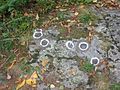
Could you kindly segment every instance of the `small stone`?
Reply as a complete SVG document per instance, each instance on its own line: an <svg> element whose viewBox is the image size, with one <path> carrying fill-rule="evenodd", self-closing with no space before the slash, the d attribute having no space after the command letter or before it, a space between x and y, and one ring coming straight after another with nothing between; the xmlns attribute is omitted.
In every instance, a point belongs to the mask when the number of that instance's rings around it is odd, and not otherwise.
<svg viewBox="0 0 120 90"><path fill-rule="evenodd" d="M98 0L93 0L93 3L96 3L97 1Z"/></svg>
<svg viewBox="0 0 120 90"><path fill-rule="evenodd" d="M51 83L50 88L55 88L55 86L56 85L52 84Z"/></svg>
<svg viewBox="0 0 120 90"><path fill-rule="evenodd" d="M11 77L8 73L7 75L7 78L8 80L12 78Z"/></svg>
<svg viewBox="0 0 120 90"><path fill-rule="evenodd" d="M76 16L80 13L77 12L75 12L75 16Z"/></svg>

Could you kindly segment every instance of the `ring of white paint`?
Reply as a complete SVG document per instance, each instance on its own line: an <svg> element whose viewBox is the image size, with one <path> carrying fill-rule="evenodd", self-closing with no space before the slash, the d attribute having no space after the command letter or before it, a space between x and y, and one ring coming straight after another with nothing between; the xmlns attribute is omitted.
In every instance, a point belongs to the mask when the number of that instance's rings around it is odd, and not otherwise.
<svg viewBox="0 0 120 90"><path fill-rule="evenodd" d="M42 29L35 29L35 32L42 32ZM38 30L40 31L37 31Z"/></svg>
<svg viewBox="0 0 120 90"><path fill-rule="evenodd" d="M87 42L80 42L79 45L79 49L83 51L87 50L89 46ZM86 45L86 48L81 48L81 45L84 44Z"/></svg>
<svg viewBox="0 0 120 90"><path fill-rule="evenodd" d="M97 57L93 57L93 59L92 57L90 63L96 66L97 65L98 65L100 61ZM94 59L98 60L97 61L97 63L95 65L93 62Z"/></svg>
<svg viewBox="0 0 120 90"><path fill-rule="evenodd" d="M75 46L73 42L71 41L67 41L65 44L68 49L74 49ZM71 44L72 46L72 48L68 46L70 45L67 44Z"/></svg>
<svg viewBox="0 0 120 90"><path fill-rule="evenodd" d="M34 32L33 34L33 38L38 39L40 39L43 35L43 33L41 32ZM34 36L38 33L42 34L38 37Z"/></svg>
<svg viewBox="0 0 120 90"><path fill-rule="evenodd" d="M43 47L45 47L49 45L49 40L44 38L44 40L43 38L40 42L40 45ZM44 45L41 43L44 41L48 42Z"/></svg>

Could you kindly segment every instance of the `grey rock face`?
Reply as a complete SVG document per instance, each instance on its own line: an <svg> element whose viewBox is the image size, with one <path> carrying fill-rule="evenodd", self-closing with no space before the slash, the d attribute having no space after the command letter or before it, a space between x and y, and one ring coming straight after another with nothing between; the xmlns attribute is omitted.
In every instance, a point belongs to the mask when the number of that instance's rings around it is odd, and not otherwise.
<svg viewBox="0 0 120 90"><path fill-rule="evenodd" d="M96 32L101 33L102 33L103 36L98 37L97 35L94 36L92 41L90 42L92 43L88 43L89 46L87 50L83 51L79 49L79 43L85 41L87 41L83 38L78 39L74 39L70 40L74 43L75 48L73 49L72 50L67 48L65 44L68 40L60 40L59 41L58 36L60 33L56 28L56 26L51 27L47 30L44 30L43 33L43 37L42 37L39 39L33 39L33 43L34 41L35 45L29 45L29 49L31 54L33 55L34 54L36 49L38 50L38 61L40 62L45 59L49 59L49 55L52 58L50 62L52 62L53 66L55 67L54 70L54 71L58 73L58 76L61 80L61 84L62 84L66 87L74 89L75 88L79 85L85 85L87 84L89 79L86 73L85 73L78 68L78 62L73 58L76 57L83 58L83 59L87 58L89 61L92 57L96 57L100 59L100 60L106 58L111 62L113 63L115 67L114 69L110 69L110 74L111 82L115 82L120 83L120 42L120 13L115 11L113 11L113 12L102 9L98 12L97 13L100 17L104 12L104 16L102 16L102 18L97 24L96 29L95 27ZM42 38L46 38L50 41L49 46L45 47L40 46L40 41ZM103 46L105 48L107 48L107 51L100 47L102 47L102 43L103 44L107 44L105 41L109 42L110 46L109 47L105 46ZM105 65L100 65L102 66L98 67L98 70L101 71L107 66ZM49 67L46 68L49 69ZM41 87L43 87L42 85ZM103 40L104 39L106 40Z"/></svg>
<svg viewBox="0 0 120 90"><path fill-rule="evenodd" d="M104 39L105 38L110 44L110 46L107 52L107 57L109 61L109 63L112 63L115 67L114 69L110 69L110 81L113 83L120 83L120 67L119 69L120 65L120 10L109 10L102 8L101 11L97 11L97 13L102 14L104 14L104 16L102 20L99 20L98 25L95 30L98 32L102 33Z"/></svg>
<svg viewBox="0 0 120 90"><path fill-rule="evenodd" d="M74 88L78 86L78 84L82 84L83 85L87 84L88 80L88 78L87 74L82 71L79 70L77 64L77 63L74 59L72 60L68 59L64 59L58 60L59 59L54 59L54 61L53 62L56 68L59 69L58 71L61 79L64 81L62 82L65 86L66 87L70 88Z"/></svg>

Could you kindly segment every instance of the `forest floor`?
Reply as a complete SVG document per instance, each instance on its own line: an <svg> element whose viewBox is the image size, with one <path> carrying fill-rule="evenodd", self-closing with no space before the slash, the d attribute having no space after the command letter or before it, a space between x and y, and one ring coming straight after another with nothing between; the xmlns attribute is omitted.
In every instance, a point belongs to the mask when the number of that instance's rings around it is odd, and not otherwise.
<svg viewBox="0 0 120 90"><path fill-rule="evenodd" d="M76 2L80 0L78 0L65 3L61 3L60 1L56 2L46 2L39 4L35 0L31 0L25 4L21 4L17 6L11 4L6 8L2 7L8 5L1 2L3 1L7 3L3 0L0 2L0 47L0 90L119 90L120 88L120 27L120 0L88 0L88 3L86 0L82 3ZM50 47L43 48L39 46L40 39L37 40L33 38L33 34L36 29L43 29L43 38L47 38L50 42ZM86 41L89 45L89 49L84 52L79 51L77 47L79 42L83 42L81 41ZM75 45L75 50L71 51L64 46L67 41L73 41ZM90 58L97 57L100 59L100 63L95 66L90 63Z"/></svg>

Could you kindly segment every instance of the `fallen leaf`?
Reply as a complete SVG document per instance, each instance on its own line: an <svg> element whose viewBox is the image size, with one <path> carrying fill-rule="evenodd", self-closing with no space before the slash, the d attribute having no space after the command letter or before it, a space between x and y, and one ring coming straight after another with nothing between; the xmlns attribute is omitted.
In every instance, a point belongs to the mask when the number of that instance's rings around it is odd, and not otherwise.
<svg viewBox="0 0 120 90"><path fill-rule="evenodd" d="M28 16L30 15L26 12L25 11L24 16Z"/></svg>
<svg viewBox="0 0 120 90"><path fill-rule="evenodd" d="M9 65L8 70L10 70L16 62L16 60L14 60L10 66Z"/></svg>
<svg viewBox="0 0 120 90"><path fill-rule="evenodd" d="M68 71L69 75L76 75L76 71L77 73L76 69L72 68L74 69L71 69Z"/></svg>
<svg viewBox="0 0 120 90"><path fill-rule="evenodd" d="M68 10L66 9L59 9L61 12Z"/></svg>
<svg viewBox="0 0 120 90"><path fill-rule="evenodd" d="M46 59L44 60L42 60L42 66L45 67L47 65L49 61Z"/></svg>
<svg viewBox="0 0 120 90"><path fill-rule="evenodd" d="M16 90L18 90L25 85L26 80L24 79L21 83L17 85Z"/></svg>
<svg viewBox="0 0 120 90"><path fill-rule="evenodd" d="M33 87L36 87L37 81L36 79L30 79L32 78L26 80L26 84L27 84Z"/></svg>
<svg viewBox="0 0 120 90"><path fill-rule="evenodd" d="M37 22L33 21L33 27L36 27L36 23Z"/></svg>
<svg viewBox="0 0 120 90"><path fill-rule="evenodd" d="M44 74L46 70L46 68L44 68L41 70L41 74Z"/></svg>
<svg viewBox="0 0 120 90"><path fill-rule="evenodd" d="M38 75L36 71L34 72L33 73L30 78L32 78L37 79L38 77Z"/></svg>
<svg viewBox="0 0 120 90"><path fill-rule="evenodd" d="M38 75L36 71L34 72L33 73L30 78L26 80L26 84L27 84L33 87L36 87Z"/></svg>
<svg viewBox="0 0 120 90"><path fill-rule="evenodd" d="M37 13L36 18L36 20L39 20L39 15Z"/></svg>

